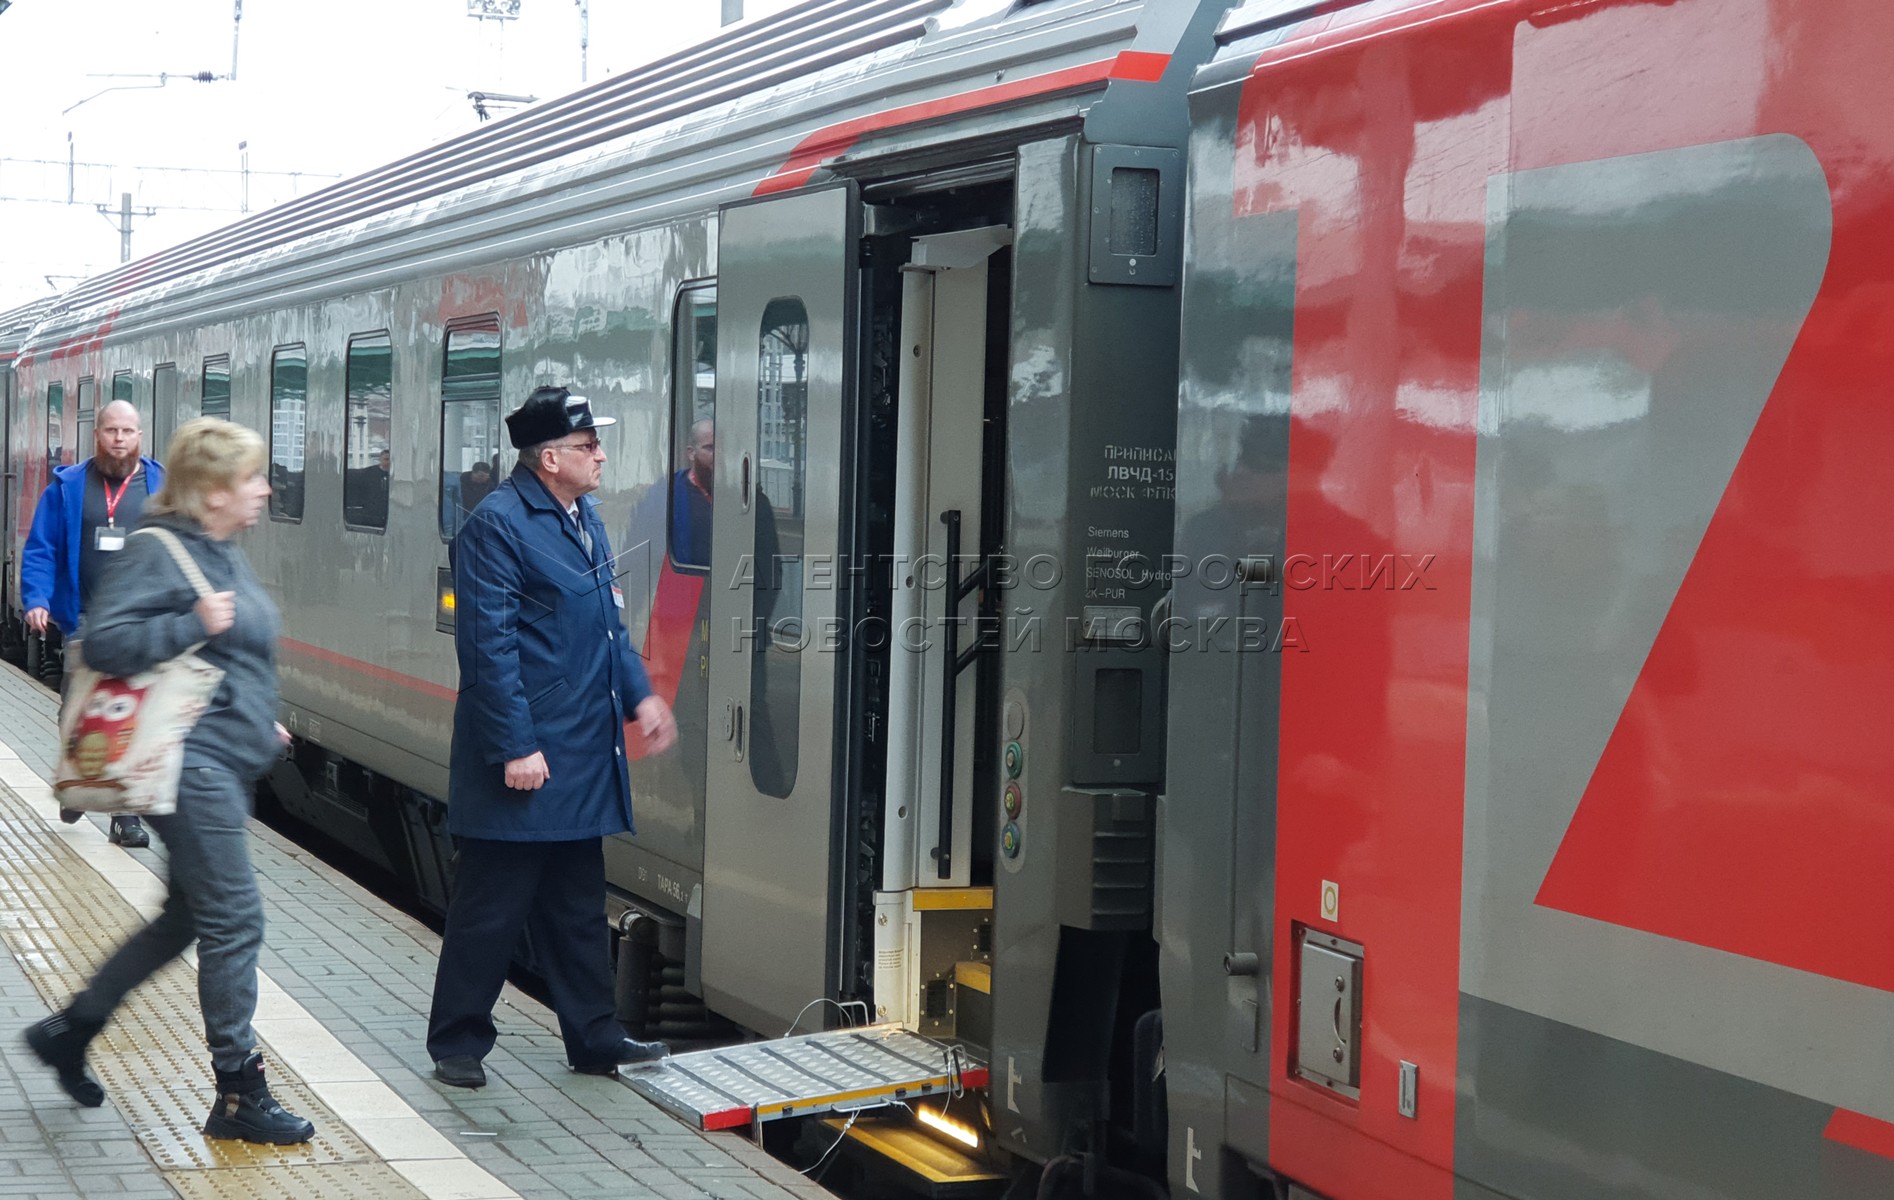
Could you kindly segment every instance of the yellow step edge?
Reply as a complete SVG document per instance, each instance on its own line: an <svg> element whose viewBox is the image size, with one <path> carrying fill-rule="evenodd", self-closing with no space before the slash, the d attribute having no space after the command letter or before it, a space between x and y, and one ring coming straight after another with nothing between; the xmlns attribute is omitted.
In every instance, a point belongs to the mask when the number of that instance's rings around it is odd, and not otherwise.
<svg viewBox="0 0 1894 1200"><path fill-rule="evenodd" d="M971 910L990 910L993 905L994 888L988 887L933 888L918 888L913 891L913 908L918 911Z"/></svg>
<svg viewBox="0 0 1894 1200"><path fill-rule="evenodd" d="M954 975L956 985L991 995L991 967L989 963L970 961L956 962Z"/></svg>

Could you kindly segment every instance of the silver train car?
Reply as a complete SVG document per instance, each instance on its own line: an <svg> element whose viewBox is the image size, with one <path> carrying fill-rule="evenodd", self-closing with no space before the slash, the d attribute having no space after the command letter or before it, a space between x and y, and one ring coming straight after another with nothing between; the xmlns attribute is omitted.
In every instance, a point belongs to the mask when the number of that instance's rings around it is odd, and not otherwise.
<svg viewBox="0 0 1894 1200"><path fill-rule="evenodd" d="M153 453L190 416L222 414L267 436L274 497L246 550L284 610L280 685L295 755L269 782L274 801L444 905L451 877L446 762L457 679L447 544L467 511L513 466L499 418L538 383L568 382L615 418L599 505L619 551L627 627L682 726L678 751L649 757L633 733L635 834L608 843L609 907L653 974L625 1004L651 1036L708 1035L719 1021L778 1035L818 1000L867 1001L877 1017L992 1048L1010 1023L1048 1051L1014 1051L1006 1144L1040 1162L1067 1151L1126 1018L1156 1009L1150 918L1154 794L1163 772L1161 659L1138 635L1157 596L1116 581L1127 557L1156 561L1169 548L1187 85L1212 43L1219 6L1180 1L821 0L129 265L57 298L24 339L7 426L14 498L27 518L52 466L85 456L97 408L126 398L145 414ZM23 519L9 527L13 624ZM991 994L989 969L1014 971L1019 985ZM691 482L697 454L712 460L709 488ZM994 892L1011 885L1020 896L1000 919Z"/></svg>
<svg viewBox="0 0 1894 1200"><path fill-rule="evenodd" d="M0 323L7 499L6 637L21 651L18 549L50 464L83 452L92 412L114 396L142 407L158 444L185 417L220 412L268 434L275 497L248 550L285 609L282 686L296 753L268 788L275 801L443 903L452 873L442 817L455 670L447 539L505 468L499 415L540 382L572 382L612 416L603 503L632 635L680 717L681 747L656 757L630 737L638 833L607 845L623 1016L658 1037L833 1023L842 1004L975 1048L988 1073L968 1135L1041 1194L1352 1200L1879 1200L1894 1193L1894 919L1886 902L1889 642L1885 350L1894 267L1885 0L820 0L122 269Z"/></svg>

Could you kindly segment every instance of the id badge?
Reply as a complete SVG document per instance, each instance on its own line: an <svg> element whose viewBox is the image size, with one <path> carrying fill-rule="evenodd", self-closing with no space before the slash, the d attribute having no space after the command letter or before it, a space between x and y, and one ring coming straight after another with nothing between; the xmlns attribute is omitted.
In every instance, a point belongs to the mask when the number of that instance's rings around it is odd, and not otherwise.
<svg viewBox="0 0 1894 1200"><path fill-rule="evenodd" d="M618 609L623 610L625 601L621 587L617 585L613 585L610 590L614 604Z"/></svg>
<svg viewBox="0 0 1894 1200"><path fill-rule="evenodd" d="M95 528L95 549L102 552L119 551L124 547L127 535L125 531L111 526Z"/></svg>

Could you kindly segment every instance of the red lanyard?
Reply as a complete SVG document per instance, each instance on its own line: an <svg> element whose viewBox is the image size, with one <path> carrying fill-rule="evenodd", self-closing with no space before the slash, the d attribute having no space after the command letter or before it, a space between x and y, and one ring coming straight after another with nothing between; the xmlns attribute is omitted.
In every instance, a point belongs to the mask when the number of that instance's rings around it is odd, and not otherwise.
<svg viewBox="0 0 1894 1200"><path fill-rule="evenodd" d="M138 475L138 469L134 468L133 472L122 481L116 494L111 491L109 483L101 476L101 485L104 493L108 517L108 527L115 527L115 512L118 505L132 481Z"/></svg>

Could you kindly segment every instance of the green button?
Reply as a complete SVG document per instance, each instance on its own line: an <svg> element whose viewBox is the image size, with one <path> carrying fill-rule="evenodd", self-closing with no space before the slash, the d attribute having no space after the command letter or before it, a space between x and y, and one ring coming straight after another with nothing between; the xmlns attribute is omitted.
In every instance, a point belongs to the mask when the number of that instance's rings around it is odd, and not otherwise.
<svg viewBox="0 0 1894 1200"><path fill-rule="evenodd" d="M1008 777L1015 779L1019 777L1023 768L1023 750L1019 742L1015 741L1007 744L1004 751L1004 765Z"/></svg>
<svg viewBox="0 0 1894 1200"><path fill-rule="evenodd" d="M1020 849L1021 836L1017 824L1009 823L1005 827L1002 833L1002 849L1005 856L1010 859L1018 857Z"/></svg>

